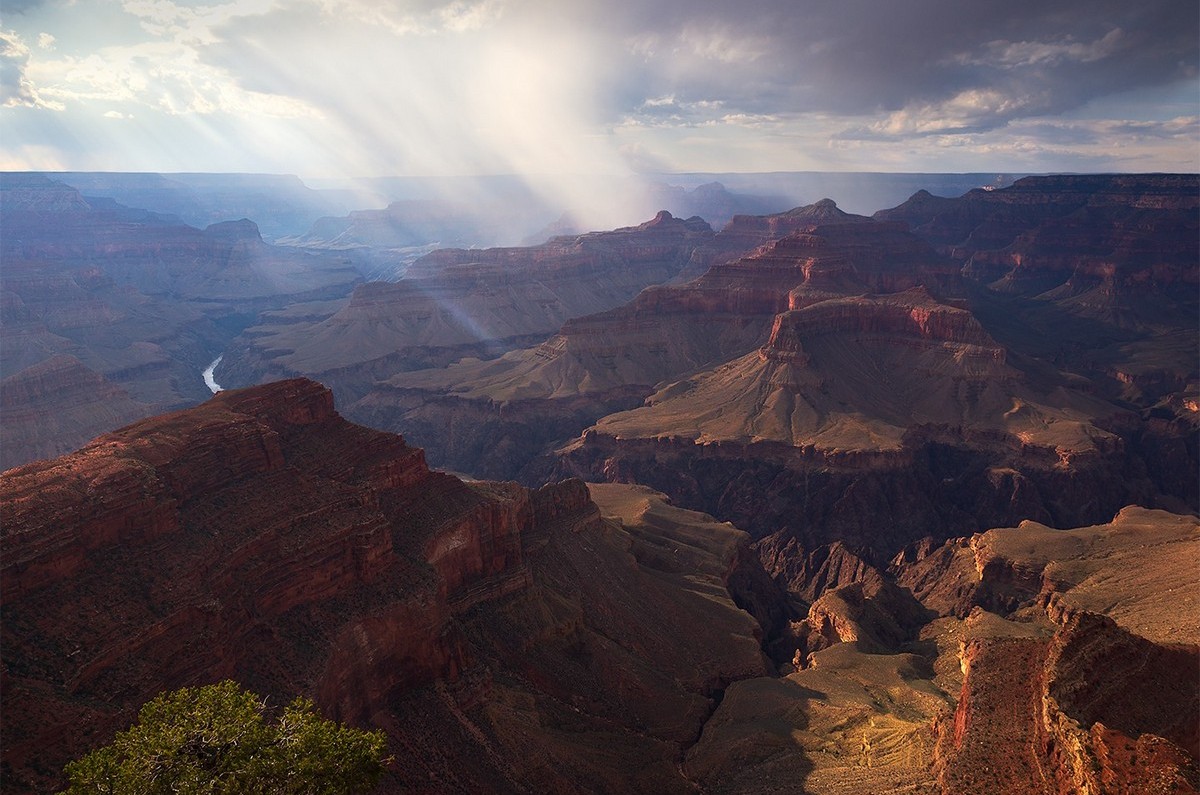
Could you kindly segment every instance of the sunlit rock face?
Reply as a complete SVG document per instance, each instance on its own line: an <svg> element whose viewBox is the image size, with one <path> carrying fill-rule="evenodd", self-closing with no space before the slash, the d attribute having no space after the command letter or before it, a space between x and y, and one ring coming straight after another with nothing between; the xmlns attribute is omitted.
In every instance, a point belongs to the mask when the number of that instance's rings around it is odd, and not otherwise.
<svg viewBox="0 0 1200 795"><path fill-rule="evenodd" d="M5 438L0 464L6 467L67 450L135 418L199 402L209 394L199 373L247 318L265 309L343 296L361 279L342 257L315 256L264 244L254 223L246 219L216 223L203 230L185 225L176 218L125 207L107 199L86 198L62 183L33 175L5 174L0 181L0 262L0 309L3 343L0 347L0 377L4 378ZM67 360L82 368L73 382L63 376Z"/></svg>
<svg viewBox="0 0 1200 795"><path fill-rule="evenodd" d="M827 201L772 218L737 218L715 240L734 230L783 235L744 257L715 264L695 282L650 288L624 307L570 321L548 342L489 362L465 361L442 370L400 375L378 385L350 409L361 420L403 431L427 446L435 460L462 471L537 481L557 475L649 483L685 504L733 521L760 539L760 551L779 577L791 570L783 549L802 556L839 540L879 567L906 545L1030 519L1066 526L1104 520L1129 502L1195 511L1198 485L1177 475L1198 467L1195 383L1195 275L1194 178L1154 177L1026 180L1008 191L981 191L955 201L916 197L913 204L1017 207L1021 229L1052 228L1065 216L1075 217L1076 234L1124 240L1112 256L1126 278L1120 291L1142 306L1168 295L1153 324L1135 327L1084 312L1057 289L1036 296L980 283L954 251L939 253L897 220L874 221L846 215ZM1056 247L1033 236L1023 261L1055 255ZM1159 258L1154 243L1172 223L1178 227ZM569 434L592 424L572 442Z"/></svg>
<svg viewBox="0 0 1200 795"><path fill-rule="evenodd" d="M438 790L581 792L602 781L610 791L690 791L676 764L730 681L767 674L761 623L734 603L760 605L767 616L773 597L744 532L672 507L651 491L608 486L598 507L578 480L528 491L514 484L467 482L427 469L422 453L394 435L350 424L334 412L332 393L313 381L292 380L221 393L199 407L138 422L60 458L11 469L0 476L4 506L2 570L5 787L49 792L60 787L62 765L125 727L141 704L163 690L233 678L277 704L308 694L330 717L387 730L396 758L382 791Z"/></svg>
<svg viewBox="0 0 1200 795"><path fill-rule="evenodd" d="M493 362L461 362L441 371L400 374L378 385L348 411L363 422L403 431L427 446L433 459L453 468L536 481L546 473L537 458L552 442L565 440L605 414L638 406L660 384L754 351L767 342L776 313L839 295L907 288L926 283L951 295L962 291L956 267L898 226L843 213L827 201L774 216L736 218L693 258L713 263L702 277L686 284L651 287L625 306L565 322L555 335L535 348L512 352ZM460 414L472 422L456 422Z"/></svg>
<svg viewBox="0 0 1200 795"><path fill-rule="evenodd" d="M908 223L964 270L957 284L954 263L942 273L915 270L898 239L876 248L878 261L892 266L875 270L805 257L805 236L793 234L734 264L715 267L697 285L719 276L747 308L746 287L790 268L804 275L804 284L775 306L770 335L755 349L659 385L643 406L604 417L561 453L562 469L589 477L648 482L687 504L732 520L765 540L763 550L808 549L838 540L850 543L877 563L907 543L1030 518L1063 526L1100 521L1131 501L1195 511L1198 488L1175 478L1175 461L1188 472L1196 470L1196 325L1197 234L1195 177L1167 176L1024 179L1010 189L974 192L955 200L922 195L876 219ZM983 255L1008 259L1011 273L980 284ZM851 245L870 247L869 225L838 225ZM868 273L870 281L856 295L847 276ZM1104 295L1131 311L1099 311ZM1038 288L1021 270L1052 275Z"/></svg>
<svg viewBox="0 0 1200 795"><path fill-rule="evenodd" d="M943 546L897 557L886 570L875 569L836 545L791 571L816 596L804 616L789 625L797 654L779 677L734 682L685 759L684 770L703 788L726 792L794 791L856 795L892 791L936 793L994 792L1051 795L1086 792L1149 793L1195 792L1198 782L1200 626L1192 583L1200 542L1196 517L1130 507L1101 525L1059 531L1031 522L955 540Z"/></svg>
<svg viewBox="0 0 1200 795"><path fill-rule="evenodd" d="M1196 790L1200 703L1196 683L1200 633L1191 581L1200 533L1195 517L1128 507L1106 524L1061 531L1030 522L1017 527L997 529L950 545L920 562L897 561L895 569L924 602L968 616L958 655L964 676L955 715L939 722L935 769L946 792L992 787L1002 791L1049 793L1086 792L1188 792ZM968 614L972 602L1017 619L1020 623L998 621L976 608Z"/></svg>

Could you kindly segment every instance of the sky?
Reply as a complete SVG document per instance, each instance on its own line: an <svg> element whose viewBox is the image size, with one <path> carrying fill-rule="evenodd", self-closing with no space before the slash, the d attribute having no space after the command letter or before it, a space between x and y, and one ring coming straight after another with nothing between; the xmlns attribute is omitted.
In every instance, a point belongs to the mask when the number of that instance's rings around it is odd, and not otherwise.
<svg viewBox="0 0 1200 795"><path fill-rule="evenodd" d="M393 175L820 171L993 172L1200 171L1200 8L1194 0L528 0L232 0L4 0L0 7L0 170L192 171L289 173L311 178Z"/></svg>

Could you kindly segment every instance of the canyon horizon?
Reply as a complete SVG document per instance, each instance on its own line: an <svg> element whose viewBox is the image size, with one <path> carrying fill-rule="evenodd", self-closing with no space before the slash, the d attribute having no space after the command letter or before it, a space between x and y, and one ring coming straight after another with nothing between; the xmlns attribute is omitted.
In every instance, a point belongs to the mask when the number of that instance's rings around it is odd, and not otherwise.
<svg viewBox="0 0 1200 795"><path fill-rule="evenodd" d="M3 701L0 791L56 792L65 763L110 740L158 692L232 678L278 705L305 695L329 718L387 732L392 759L378 792L1039 793L1174 793L1200 790L1200 173L660 173L580 182L569 208L521 177L375 178L314 189L294 175L4 171L0 176L0 452Z"/></svg>

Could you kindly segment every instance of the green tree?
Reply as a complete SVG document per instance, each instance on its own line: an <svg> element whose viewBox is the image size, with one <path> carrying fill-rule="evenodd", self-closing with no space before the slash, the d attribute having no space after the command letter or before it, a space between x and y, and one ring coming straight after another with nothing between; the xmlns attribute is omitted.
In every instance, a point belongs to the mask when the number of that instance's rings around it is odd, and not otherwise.
<svg viewBox="0 0 1200 795"><path fill-rule="evenodd" d="M272 724L264 721L265 703L255 694L242 690L234 681L162 694L143 706L133 727L116 735L113 742L67 765L68 795L103 793L116 795L338 795L368 791L376 785L386 765L386 738L383 732L370 732L343 726L321 717L310 700L298 698Z"/></svg>

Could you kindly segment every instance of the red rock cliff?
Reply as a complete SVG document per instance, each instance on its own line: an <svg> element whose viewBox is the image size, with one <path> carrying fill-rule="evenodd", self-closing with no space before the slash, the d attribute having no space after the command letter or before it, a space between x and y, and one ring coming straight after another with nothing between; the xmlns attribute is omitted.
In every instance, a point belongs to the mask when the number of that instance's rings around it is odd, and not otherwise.
<svg viewBox="0 0 1200 795"><path fill-rule="evenodd" d="M153 418L96 440L73 455L9 470L0 481L4 501L3 634L6 784L43 786L68 759L112 735L139 704L165 689L231 676L277 697L308 691L332 714L362 722L395 692L436 680L454 681L471 662L451 618L471 604L522 587L526 580L519 536L532 520L529 498L518 488L473 486L427 469L422 453L392 435L355 426L337 416L329 391L314 382L298 380L220 394L199 408Z"/></svg>

